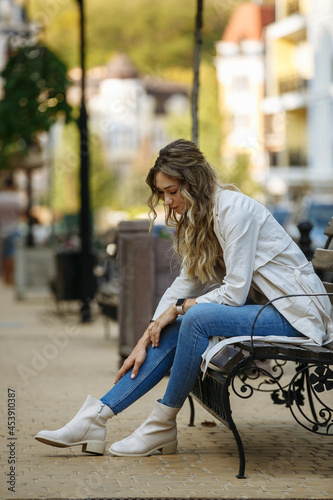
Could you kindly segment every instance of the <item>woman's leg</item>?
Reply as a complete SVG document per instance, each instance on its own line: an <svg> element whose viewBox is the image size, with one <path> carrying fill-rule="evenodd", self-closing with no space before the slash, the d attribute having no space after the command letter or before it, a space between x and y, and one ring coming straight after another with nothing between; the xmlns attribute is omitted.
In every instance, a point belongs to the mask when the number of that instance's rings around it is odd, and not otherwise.
<svg viewBox="0 0 333 500"><path fill-rule="evenodd" d="M197 304L190 309L183 318L179 332L177 347L169 381L166 391L161 403L167 406L175 408L181 407L192 388L200 371L202 356L208 345L209 337L214 336L235 337L239 336L250 335L254 319L262 306L258 305L246 305L237 307L215 304ZM274 335L294 337L304 336L293 328L281 314L272 305L265 308L256 322L255 331L255 336L263 336Z"/></svg>
<svg viewBox="0 0 333 500"><path fill-rule="evenodd" d="M135 379L131 379L131 369L114 385L110 391L101 398L102 402L110 407L113 412L117 414L125 409L145 394L159 382L169 371L173 363L176 348L178 339L179 329L183 318L179 318L172 324L167 326L163 331L161 335L159 348L154 348L150 347L147 352L147 358L140 368L139 372Z"/></svg>
<svg viewBox="0 0 333 500"><path fill-rule="evenodd" d="M175 453L177 446L177 431L176 420L177 414L191 390L200 371L201 357L207 347L209 337L216 335L231 337L250 334L254 319L261 306L247 305L240 307L234 307L212 304L198 304L191 308L182 319L179 331L176 351L168 385L163 399L156 402L153 411L144 423L132 434L121 441L114 443L109 450L111 454L118 456L147 456L158 450L164 453ZM297 335L297 333L272 306L268 312L262 314L255 331L257 335L267 335L272 326L278 335ZM158 351L160 347L153 350Z"/></svg>
<svg viewBox="0 0 333 500"><path fill-rule="evenodd" d="M156 348L148 348L147 357L135 379L131 379L131 369L127 372L101 400L89 395L84 404L72 420L62 428L54 431L42 430L34 437L39 441L45 444L60 447L82 446L82 451L97 454L103 454L105 447L106 424L107 420L126 408L156 385L170 369L173 362L181 319L165 328L161 337L160 346ZM173 412L172 408L167 409L163 407L164 413ZM166 446L166 451L170 452L170 447Z"/></svg>

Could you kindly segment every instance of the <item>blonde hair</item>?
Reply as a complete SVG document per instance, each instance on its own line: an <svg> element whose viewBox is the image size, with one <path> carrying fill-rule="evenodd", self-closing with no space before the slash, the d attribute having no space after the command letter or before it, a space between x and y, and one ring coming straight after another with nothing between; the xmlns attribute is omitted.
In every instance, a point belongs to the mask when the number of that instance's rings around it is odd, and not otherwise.
<svg viewBox="0 0 333 500"><path fill-rule="evenodd" d="M160 172L169 177L177 179L180 185L180 194L184 197L186 209L182 215L178 217L169 206L164 205L166 225L176 227L174 246L177 253L182 257L184 269L189 276L196 278L203 283L216 279L216 266L221 256L221 249L214 231L214 197L217 187L232 189L238 189L229 185L219 185L217 174L215 170L207 161L195 143L184 139L180 139L171 143L160 150L159 155L154 165L149 171L146 181L152 191L147 203L150 209L149 216L153 224L157 216L155 208L159 203L163 202L163 197L157 188L155 182L156 173Z"/></svg>

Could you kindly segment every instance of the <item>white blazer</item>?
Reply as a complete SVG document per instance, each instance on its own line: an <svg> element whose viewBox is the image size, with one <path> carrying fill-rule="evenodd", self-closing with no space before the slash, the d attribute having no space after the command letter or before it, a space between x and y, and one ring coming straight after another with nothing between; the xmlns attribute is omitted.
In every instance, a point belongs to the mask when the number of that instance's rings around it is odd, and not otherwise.
<svg viewBox="0 0 333 500"><path fill-rule="evenodd" d="M214 209L215 213L214 230L222 249L226 270L226 274L220 278L218 287L204 294L204 290L213 283L202 284L196 279L188 277L184 269L162 296L153 317L154 320L171 304L179 298L197 298L197 303L213 303L240 306L244 305L250 292L254 288L270 300L283 295L311 293L325 293L325 289L321 281L314 271L313 267L295 243L265 207L251 198L239 192L219 188L215 196ZM292 338L272 336L255 338L268 341L298 343L307 343L321 345L333 341L332 304L327 296L319 297L298 297L286 298L273 302L277 310L300 332L307 338ZM226 344L250 338L246 336L223 340L217 344L218 338L212 338L208 349L204 355L204 369L208 365L209 359Z"/></svg>

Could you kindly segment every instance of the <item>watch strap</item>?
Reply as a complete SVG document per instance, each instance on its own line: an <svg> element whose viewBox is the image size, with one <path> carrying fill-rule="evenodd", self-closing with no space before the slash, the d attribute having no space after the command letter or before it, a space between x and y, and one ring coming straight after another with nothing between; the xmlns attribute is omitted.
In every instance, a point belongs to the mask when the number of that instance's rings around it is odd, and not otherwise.
<svg viewBox="0 0 333 500"><path fill-rule="evenodd" d="M176 308L179 315L184 315L185 313L184 309L184 305L186 301L185 297L180 299L178 299L176 303Z"/></svg>

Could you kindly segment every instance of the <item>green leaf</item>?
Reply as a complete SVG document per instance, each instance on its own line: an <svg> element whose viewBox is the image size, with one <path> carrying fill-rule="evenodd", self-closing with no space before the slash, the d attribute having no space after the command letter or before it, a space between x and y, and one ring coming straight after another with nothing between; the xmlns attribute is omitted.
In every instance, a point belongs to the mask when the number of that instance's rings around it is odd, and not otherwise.
<svg viewBox="0 0 333 500"><path fill-rule="evenodd" d="M64 117L66 122L70 121L72 109L66 100L66 91L70 83L67 74L67 69L64 63L51 51L46 46L38 45L20 48L11 54L1 75L4 80L4 96L0 104L0 169L9 165L11 156L18 153L27 154L32 145L38 144L38 133L47 132L60 116Z"/></svg>

